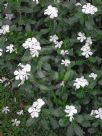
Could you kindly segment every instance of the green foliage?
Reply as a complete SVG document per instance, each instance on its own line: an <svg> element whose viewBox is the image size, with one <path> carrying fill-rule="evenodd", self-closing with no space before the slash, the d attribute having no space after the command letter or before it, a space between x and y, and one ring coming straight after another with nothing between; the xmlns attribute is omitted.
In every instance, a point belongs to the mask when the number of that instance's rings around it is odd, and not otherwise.
<svg viewBox="0 0 102 136"><path fill-rule="evenodd" d="M102 136L102 121L90 116L91 110L96 109L102 107L102 90L101 92L102 84L102 0L79 0L83 4L90 2L98 8L98 12L94 15L87 15L82 13L80 6L75 7L76 0L60 0L61 2L56 1L58 0L39 0L39 5L35 4L32 0L5 0L0 2L0 26L5 24L10 25L10 32L4 35L0 36L0 46L4 51L3 55L0 58L0 77L6 77L10 83L8 86L4 87L6 83L4 82L2 87L0 83L0 111L2 111L2 108L7 105L10 107L11 111L8 116L1 113L0 117L0 124L1 132L6 136L25 136L23 135L32 136L97 136ZM89 38L91 35L93 42L92 46L94 54L87 59L82 56L80 52L82 45L77 39L78 32L84 32ZM18 87L18 83L14 77L14 71L16 70L19 63L27 64L31 64L31 73L28 80L24 82L23 86ZM71 60L71 65L65 68L61 63L62 58L60 54L61 49L55 49L53 44L49 41L49 36L57 34L59 38L63 41L63 45L62 49L68 50L69 54L66 58ZM27 38L31 38L36 37L41 44L42 49L38 58L32 58L29 51L24 49L22 45ZM35 101L39 98L43 98L46 103L41 112L39 118L35 119L30 118L30 116L27 111L28 107ZM19 109L22 102L24 103L23 108L25 113L21 118L21 127L13 127L10 121L16 116L16 111ZM70 122L68 117L66 117L64 112L65 106L72 104L76 106L78 111L73 122ZM77 91L73 85L74 80L83 75L87 78L89 82L89 86L85 88L81 88ZM44 15L44 10L49 6L47 5L52 5L58 8L58 18L52 19ZM14 44L14 45L18 53L6 53L5 48L10 44ZM98 75L97 80L93 80L89 78L89 74L93 72ZM11 20L6 19L4 15L8 13L15 15ZM65 86L60 86L60 82L64 81ZM7 1L8 3L7 9L3 6ZM17 98L17 102L14 104L14 98Z"/></svg>

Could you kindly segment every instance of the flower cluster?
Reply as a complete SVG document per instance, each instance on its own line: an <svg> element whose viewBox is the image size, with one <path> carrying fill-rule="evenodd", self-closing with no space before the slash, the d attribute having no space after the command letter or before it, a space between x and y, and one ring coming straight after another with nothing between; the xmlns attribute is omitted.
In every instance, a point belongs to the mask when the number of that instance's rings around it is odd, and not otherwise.
<svg viewBox="0 0 102 136"><path fill-rule="evenodd" d="M63 41L59 41L58 42L59 38L57 35L53 35L51 36L50 37L50 42L52 42L55 46L55 48L61 48L63 43Z"/></svg>
<svg viewBox="0 0 102 136"><path fill-rule="evenodd" d="M58 17L58 9L57 8L52 6L53 5L49 5L47 9L44 11L44 15L48 15L51 19Z"/></svg>
<svg viewBox="0 0 102 136"><path fill-rule="evenodd" d="M21 121L16 118L17 119L12 119L11 121L13 126L17 126L18 127L20 125ZM5 106L4 108L3 106L2 113L8 114L10 111L10 110L8 106ZM23 110L21 110L16 113L16 114L20 116L23 115Z"/></svg>
<svg viewBox="0 0 102 136"><path fill-rule="evenodd" d="M36 99L38 100L34 102L32 106L28 109L28 111L30 114L32 118L38 118L39 117L39 113L40 113L42 106L46 103L41 99Z"/></svg>
<svg viewBox="0 0 102 136"><path fill-rule="evenodd" d="M55 43L55 48L61 48L63 43L63 41L59 41L58 42L59 38L56 34L51 36L50 37L49 41L53 43L54 45ZM61 64L67 66L71 63L70 60L66 59L64 60L63 61L62 59ZM68 54L69 54L68 50L61 50L61 53L59 53L63 56L64 56Z"/></svg>
<svg viewBox="0 0 102 136"><path fill-rule="evenodd" d="M65 109L66 117L69 117L69 121L72 122L74 118L73 116L76 114L77 114L77 108L76 110L75 106L71 105L66 105Z"/></svg>
<svg viewBox="0 0 102 136"><path fill-rule="evenodd" d="M26 79L27 80L28 80L28 76L31 74L29 73L31 70L31 65L29 64L24 65L22 64L17 65L20 67L19 69L14 71L15 78L16 80L20 80L22 82L18 85L22 85Z"/></svg>
<svg viewBox="0 0 102 136"><path fill-rule="evenodd" d="M94 116L96 118L102 119L102 108L97 109L99 110L92 110L91 112L91 116Z"/></svg>
<svg viewBox="0 0 102 136"><path fill-rule="evenodd" d="M84 88L84 87L89 85L88 81L83 77L85 76L80 77L82 78L76 78L76 80L74 82L73 86L77 87L75 88L78 89L81 87Z"/></svg>
<svg viewBox="0 0 102 136"><path fill-rule="evenodd" d="M26 49L29 49L30 51L31 56L34 57L38 57L39 56L39 52L41 49L41 47L39 41L34 37L32 38L28 38L25 42L25 44L24 42L22 46Z"/></svg>
<svg viewBox="0 0 102 136"><path fill-rule="evenodd" d="M10 32L9 27L9 25L3 25L0 30L0 36L1 34L5 34L9 32Z"/></svg>
<svg viewBox="0 0 102 136"><path fill-rule="evenodd" d="M98 10L97 7L94 6L89 3L85 3L87 4L83 5L82 10L83 13L87 14L91 14L91 15L95 14Z"/></svg>
<svg viewBox="0 0 102 136"><path fill-rule="evenodd" d="M78 39L81 43L85 41L85 45L81 48L82 54L82 56L86 56L84 57L88 58L93 55L93 51L92 53L90 46L92 45L92 41L91 37L86 37L84 33L79 32L78 34L77 41Z"/></svg>

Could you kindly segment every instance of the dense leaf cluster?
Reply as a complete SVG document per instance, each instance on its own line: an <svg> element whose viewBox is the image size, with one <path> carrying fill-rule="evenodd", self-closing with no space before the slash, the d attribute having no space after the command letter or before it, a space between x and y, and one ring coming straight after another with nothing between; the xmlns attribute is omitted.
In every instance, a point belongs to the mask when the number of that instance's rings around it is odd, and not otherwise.
<svg viewBox="0 0 102 136"><path fill-rule="evenodd" d="M17 53L10 54L5 52L0 58L0 77L4 77L8 78L10 83L8 87L14 94L15 90L23 99L27 99L27 106L25 103L25 107L32 104L32 102L41 97L45 101L46 105L42 110L40 117L36 119L29 118L27 122L27 126L43 128L44 131L53 132L52 135L50 132L49 136L57 136L61 135L74 136L82 136L86 135L95 136L102 136L102 121L90 116L91 110L96 109L102 107L102 93L101 89L102 85L102 21L102 0L92 0L88 2L90 2L98 8L98 12L94 15L86 15L81 12L81 6L75 6L76 0L62 0L58 3L57 0L40 0L38 5L31 0L4 0L0 2L0 26L5 24L10 25L10 32L5 35L0 36L0 47L5 51L6 46L12 43L15 47L17 49ZM87 36L91 36L93 43L92 47L94 52L93 56L92 56L87 59L81 55L80 49L82 45L77 39L78 32L84 32ZM18 83L14 77L14 72L17 67L18 63L28 64L28 62L31 66L31 74L28 79L22 86L18 87ZM61 49L56 49L52 43L49 40L50 35L55 35L53 34L57 34L59 38L63 41L63 46L62 48L69 51L68 57L71 61L71 65L67 67L61 66L61 61L63 57L60 54ZM32 37L36 37L41 44L42 49L38 58L32 58L28 50L25 50L22 46L26 39ZM76 106L78 110L78 113L72 123L65 116L64 110L66 105L69 105L72 104ZM83 75L87 78L89 82L89 86L77 90L73 87L73 83L76 78L81 76ZM58 18L52 19L44 15L44 10L49 6L47 5L52 5L58 8ZM94 81L89 78L89 74L93 72L98 74L98 78ZM13 18L9 20L5 18L5 14L9 13L13 13ZM82 5L89 1L84 0L79 0ZM7 9L3 6L7 1L8 3ZM65 85L61 87L60 84L64 80Z"/></svg>

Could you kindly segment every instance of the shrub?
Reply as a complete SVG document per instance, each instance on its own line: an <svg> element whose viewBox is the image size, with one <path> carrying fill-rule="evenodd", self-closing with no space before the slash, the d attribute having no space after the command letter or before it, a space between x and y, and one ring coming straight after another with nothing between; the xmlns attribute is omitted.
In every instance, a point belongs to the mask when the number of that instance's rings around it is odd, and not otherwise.
<svg viewBox="0 0 102 136"><path fill-rule="evenodd" d="M45 132L41 136L44 136L47 131L50 136L58 136L62 135L73 136L82 136L86 135L95 136L101 136L102 122L102 99L101 95L102 79L102 50L101 46L102 34L101 26L102 14L102 0L93 0L89 1L83 0L78 1L76 0L10 0L0 1L0 49L0 72L2 87L3 88L2 95L8 88L12 93L14 98L19 98L21 99L20 103L24 105L15 109L24 109L25 118L27 127L35 127L39 133L41 129ZM16 113L13 113L13 105L8 105L7 99L1 106L2 116L7 112L13 116L7 120L12 124L13 121L13 126L19 127L23 121L22 117L14 119Z"/></svg>

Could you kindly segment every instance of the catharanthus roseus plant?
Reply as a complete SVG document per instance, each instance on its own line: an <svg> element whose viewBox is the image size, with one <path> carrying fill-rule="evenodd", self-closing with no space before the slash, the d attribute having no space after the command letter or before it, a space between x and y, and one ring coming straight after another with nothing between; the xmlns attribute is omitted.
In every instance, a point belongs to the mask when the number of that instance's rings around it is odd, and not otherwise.
<svg viewBox="0 0 102 136"><path fill-rule="evenodd" d="M24 136L27 131L28 136L34 135L43 136L87 136L102 136L102 90L101 92L102 84L102 47L101 49L102 41L102 0L14 0L4 1L0 1L0 87L2 88L0 91L1 102L0 109L1 123L2 132L5 136L8 133L15 136L17 135Z"/></svg>

